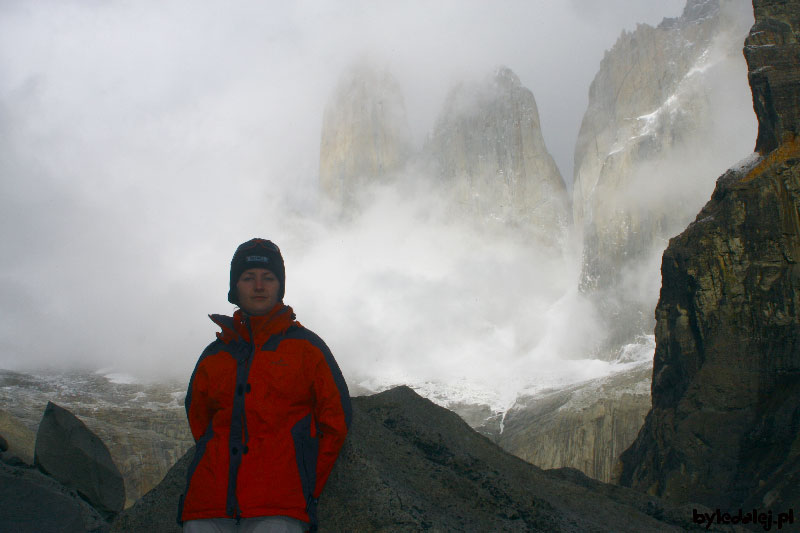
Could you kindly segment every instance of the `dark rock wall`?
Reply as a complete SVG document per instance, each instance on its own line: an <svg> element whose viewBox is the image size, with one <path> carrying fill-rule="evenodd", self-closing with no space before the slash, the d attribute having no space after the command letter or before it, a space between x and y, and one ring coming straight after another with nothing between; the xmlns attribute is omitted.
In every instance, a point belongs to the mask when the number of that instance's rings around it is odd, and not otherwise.
<svg viewBox="0 0 800 533"><path fill-rule="evenodd" d="M713 197L685 232L671 240L662 260L662 293L656 310L656 344L652 391L653 407L637 440L621 457L621 483L678 502L696 501L725 509L743 505L792 507L800 503L800 335L800 142L792 136L797 127L798 87L784 84L797 76L797 46L767 46L767 52L753 47L768 44L769 39L796 42L800 1L755 1L756 22L745 46L759 125L758 148L766 152L776 139L783 142L759 160L727 172L718 181ZM764 32L764 28L778 28L782 31Z"/></svg>
<svg viewBox="0 0 800 533"><path fill-rule="evenodd" d="M795 2L784 0L759 0L753 2L756 21L745 43L744 53L749 69L749 80L753 93L754 108L759 118L759 129L755 150L763 154L774 150L785 140L798 135L798 122L800 118L800 41L800 10Z"/></svg>

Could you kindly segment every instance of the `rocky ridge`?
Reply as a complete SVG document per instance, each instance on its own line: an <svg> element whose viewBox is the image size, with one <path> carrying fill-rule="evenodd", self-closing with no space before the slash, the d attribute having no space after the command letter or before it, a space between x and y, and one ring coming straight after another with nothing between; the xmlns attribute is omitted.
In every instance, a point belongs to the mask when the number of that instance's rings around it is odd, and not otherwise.
<svg viewBox="0 0 800 533"><path fill-rule="evenodd" d="M799 103L797 77L800 72L798 53L800 1L753 0L756 21L744 45L759 125L758 157L751 157L719 178L711 199L683 233L671 240L662 261L663 286L656 312L656 349L653 374L652 409L638 438L622 456L620 483L677 502L695 501L725 509L755 507L779 512L800 506L800 265L800 142L797 137Z"/></svg>
<svg viewBox="0 0 800 533"><path fill-rule="evenodd" d="M546 472L507 453L468 427L458 416L420 397L407 387L399 387L373 396L353 398L354 413L351 431L319 504L320 532L357 531L493 531L602 532L681 531L692 527L692 506L677 507L632 490L593 481L577 471L568 469ZM174 521L177 502L183 487L190 457L190 451L169 473L160 485L123 513L113 525L113 531L139 532L160 531L181 531ZM737 531L729 526L718 530Z"/></svg>

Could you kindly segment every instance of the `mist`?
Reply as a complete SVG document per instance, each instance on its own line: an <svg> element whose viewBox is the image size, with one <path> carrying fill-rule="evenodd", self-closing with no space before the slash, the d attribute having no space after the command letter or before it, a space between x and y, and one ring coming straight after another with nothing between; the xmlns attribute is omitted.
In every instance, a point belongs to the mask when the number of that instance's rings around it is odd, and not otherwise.
<svg viewBox="0 0 800 533"><path fill-rule="evenodd" d="M0 243L0 369L79 369L126 373L141 379L188 378L198 356L217 330L205 315L234 311L226 299L230 257L238 244L259 235L280 245L287 267L286 298L303 324L325 338L355 391L404 382L446 384L491 395L491 402L506 404L516 391L604 375L611 365L589 358L601 335L591 307L578 292L579 249L573 242L557 255L505 232L450 218L424 175L400 176L403 186L374 187L364 211L349 221L332 223L319 208L318 175L320 131L325 104L344 69L361 57L386 66L403 87L414 142L421 146L454 82L482 79L499 65L508 65L535 95L545 140L570 189L573 152L591 81L602 57L623 29L680 15L684 1L653 2L574 0L570 2L404 2L269 2L3 2L0 6ZM744 75L734 82L747 91Z"/></svg>

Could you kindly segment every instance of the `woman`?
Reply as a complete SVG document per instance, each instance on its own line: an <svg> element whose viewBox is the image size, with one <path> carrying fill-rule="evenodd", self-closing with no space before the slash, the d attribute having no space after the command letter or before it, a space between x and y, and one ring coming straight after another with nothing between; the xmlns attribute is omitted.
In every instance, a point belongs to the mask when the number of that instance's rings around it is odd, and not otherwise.
<svg viewBox="0 0 800 533"><path fill-rule="evenodd" d="M187 486L179 506L179 521L183 522L184 532L197 533L215 532L292 533L316 529L316 507L318 498L333 467L350 425L351 409L347 386L328 347L319 337L296 321L292 309L282 303L286 284L284 262L278 247L266 239L253 239L239 246L231 261L228 301L240 307L232 316L213 315L209 316L222 330L200 356L190 381L185 403L189 424L197 447L187 475Z"/></svg>

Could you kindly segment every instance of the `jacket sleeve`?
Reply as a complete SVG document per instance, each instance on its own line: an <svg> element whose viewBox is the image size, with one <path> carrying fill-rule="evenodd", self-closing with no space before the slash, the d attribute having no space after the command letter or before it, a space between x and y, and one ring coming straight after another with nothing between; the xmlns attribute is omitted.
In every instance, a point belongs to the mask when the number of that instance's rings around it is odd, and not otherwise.
<svg viewBox="0 0 800 533"><path fill-rule="evenodd" d="M324 343L320 342L319 348L323 357L319 358L315 367L313 377L313 385L315 396L314 417L317 429L317 433L320 438L316 469L316 480L313 497L318 498L331 472L343 444L351 422L352 414L349 391L339 368L330 351Z"/></svg>
<svg viewBox="0 0 800 533"><path fill-rule="evenodd" d="M196 443L207 429L211 419L211 413L208 403L208 376L200 358L190 380L185 401L185 407L190 428L193 437Z"/></svg>

